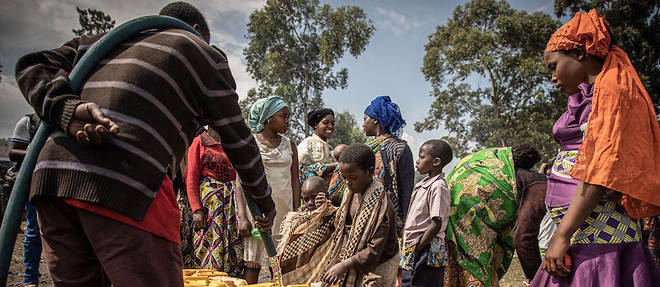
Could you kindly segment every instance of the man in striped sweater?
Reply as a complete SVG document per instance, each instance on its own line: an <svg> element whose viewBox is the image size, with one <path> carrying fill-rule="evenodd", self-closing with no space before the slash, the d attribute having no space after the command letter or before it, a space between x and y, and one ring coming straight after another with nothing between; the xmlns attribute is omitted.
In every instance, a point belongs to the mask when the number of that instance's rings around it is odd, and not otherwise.
<svg viewBox="0 0 660 287"><path fill-rule="evenodd" d="M235 83L223 52L209 45L209 29L201 13L188 3L176 2L165 6L160 14L178 18L194 27L204 39L183 30L171 29L144 32L115 49L88 78L80 93L75 93L69 88L67 76L86 51L101 36L85 36L73 39L57 49L29 54L20 59L16 66L16 78L25 97L44 121L58 127L50 135L40 154L32 178L30 200L37 207L47 261L55 286L110 286L110 281L116 286L183 286L179 231L179 212L168 171L177 167L196 132L204 124L210 124L221 134L223 147L239 175L245 191L250 193L266 216L258 219L257 224L263 229L270 228L275 211L258 148L241 114L235 91Z"/></svg>

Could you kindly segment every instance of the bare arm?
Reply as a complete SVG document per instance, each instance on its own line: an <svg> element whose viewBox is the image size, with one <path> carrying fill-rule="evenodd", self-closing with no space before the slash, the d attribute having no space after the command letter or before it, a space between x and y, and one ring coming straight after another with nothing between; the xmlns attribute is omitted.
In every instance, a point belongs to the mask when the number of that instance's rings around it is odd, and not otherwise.
<svg viewBox="0 0 660 287"><path fill-rule="evenodd" d="M300 206L301 202L301 190L300 192L301 187L299 183L298 174L299 176L298 153L297 148L293 141L291 141L292 155L292 159L293 161L291 167L291 177L293 205L293 210L297 210Z"/></svg>
<svg viewBox="0 0 660 287"><path fill-rule="evenodd" d="M571 272L564 265L564 257L570 245L570 240L573 234L592 212L598 202L603 198L605 188L601 186L588 184L589 183L579 182L571 203L566 214L562 220L556 232L552 237L548 250L545 257L544 265L544 269L556 276L565 277Z"/></svg>
<svg viewBox="0 0 660 287"><path fill-rule="evenodd" d="M326 165L326 169L323 172L322 177L328 176L328 175L332 174L337 167L338 165L338 163L331 163Z"/></svg>
<svg viewBox="0 0 660 287"><path fill-rule="evenodd" d="M420 251L431 243L431 242L436 236L441 228L442 224L442 220L438 217L433 217L429 226L422 236L420 240L415 247L415 250L416 254L419 250Z"/></svg>
<svg viewBox="0 0 660 287"><path fill-rule="evenodd" d="M242 186L240 185L240 181L238 178L236 181L237 183L235 191L236 205L237 206L238 224L239 232L242 237L249 237L252 229L252 225L250 221L245 199L243 192Z"/></svg>
<svg viewBox="0 0 660 287"><path fill-rule="evenodd" d="M248 214L247 213L245 199L243 193L242 186L241 188L240 184L238 180L235 182L237 182L235 191L235 195L237 210L237 214L239 218L242 217L248 218Z"/></svg>
<svg viewBox="0 0 660 287"><path fill-rule="evenodd" d="M19 163L22 162L26 154L26 149L27 151L28 144L16 142L11 142L9 147L9 151L8 156L10 160L10 161Z"/></svg>

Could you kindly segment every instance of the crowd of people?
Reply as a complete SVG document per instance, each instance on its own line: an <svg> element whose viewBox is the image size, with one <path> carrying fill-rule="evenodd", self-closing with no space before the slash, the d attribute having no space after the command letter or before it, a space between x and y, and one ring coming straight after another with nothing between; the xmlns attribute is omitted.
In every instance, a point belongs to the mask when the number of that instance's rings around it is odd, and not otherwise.
<svg viewBox="0 0 660 287"><path fill-rule="evenodd" d="M56 49L24 55L16 65L16 80L35 113L18 120L9 156L19 164L41 120L55 127L39 155L32 179L25 234L25 286L37 286L41 244L54 286L183 286L182 268L214 269L256 283L268 275L270 262L258 231L272 233L283 278L285 284L323 283L327 286L498 286L516 252L530 286L653 286L660 278L659 238L660 191L660 127L651 101L627 55L615 45L610 27L595 10L577 14L550 37L544 56L545 66L552 71L552 81L568 98L568 109L556 122L551 134L560 146L555 162L533 171L542 158L532 143L486 148L463 157L445 176L444 169L454 158L453 148L440 138L427 141L418 149L416 162L409 144L400 138L406 122L399 106L386 96L375 97L364 110L362 129L369 139L364 143L346 143L333 147L328 144L336 126L333 109L316 109L305 116L313 134L297 144L286 136L292 111L286 102L276 95L256 100L244 120L224 52L209 44L210 30L201 13L188 3L176 2L165 6L159 14L178 18L193 27L202 37L176 28L144 32L110 54L89 78L80 94L68 87L67 75L98 36L81 36ZM264 214L251 214L246 201L253 200ZM415 183L415 170L426 177Z"/></svg>

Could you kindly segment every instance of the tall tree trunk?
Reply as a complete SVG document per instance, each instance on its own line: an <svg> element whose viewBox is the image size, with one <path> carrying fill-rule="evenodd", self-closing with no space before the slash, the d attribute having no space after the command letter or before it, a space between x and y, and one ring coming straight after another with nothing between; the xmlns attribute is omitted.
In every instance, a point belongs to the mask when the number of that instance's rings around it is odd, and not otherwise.
<svg viewBox="0 0 660 287"><path fill-rule="evenodd" d="M303 103L303 116L304 120L303 122L305 134L305 138L309 136L309 127L307 124L308 104L309 94L308 96L309 90L309 86L308 73L306 70L304 73L304 82Z"/></svg>
<svg viewBox="0 0 660 287"><path fill-rule="evenodd" d="M491 84L491 100L493 108L493 112L495 117L499 117L499 101L497 95L497 88L495 80L492 72L489 67L485 67L486 70L489 76L489 77Z"/></svg>

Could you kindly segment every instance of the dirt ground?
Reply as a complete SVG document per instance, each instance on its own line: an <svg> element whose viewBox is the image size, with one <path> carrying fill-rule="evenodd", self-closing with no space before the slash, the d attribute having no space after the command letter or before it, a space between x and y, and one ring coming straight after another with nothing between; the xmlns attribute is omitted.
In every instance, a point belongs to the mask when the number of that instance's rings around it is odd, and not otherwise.
<svg viewBox="0 0 660 287"><path fill-rule="evenodd" d="M23 280L22 275L24 271L22 252L23 254L23 235L22 231L24 227L24 221L20 232L17 238L10 266L7 287L16 287L23 286ZM503 287L522 287L525 277L517 257L514 257L513 261L508 271L500 281L500 285ZM47 270L46 264L42 253L42 257L39 269L42 275L40 281L40 286L51 286L52 282L49 274ZM265 276L260 276L260 281L265 281ZM263 275L268 272L263 272L259 275Z"/></svg>
<svg viewBox="0 0 660 287"><path fill-rule="evenodd" d="M523 281L526 279L519 261L517 257L514 257L512 263L507 272L500 281L500 286L505 287L523 287Z"/></svg>

